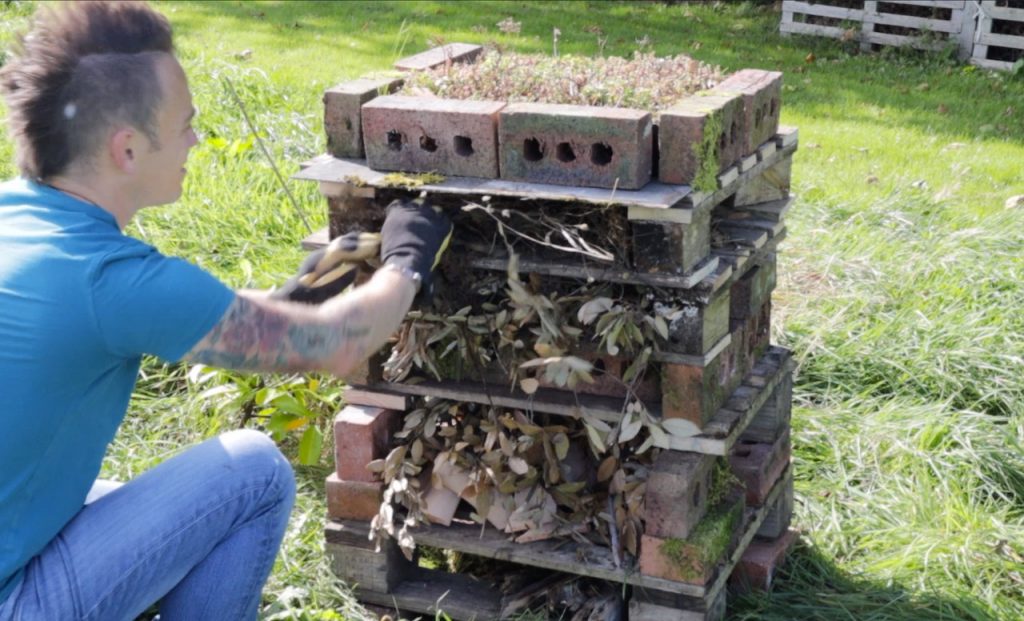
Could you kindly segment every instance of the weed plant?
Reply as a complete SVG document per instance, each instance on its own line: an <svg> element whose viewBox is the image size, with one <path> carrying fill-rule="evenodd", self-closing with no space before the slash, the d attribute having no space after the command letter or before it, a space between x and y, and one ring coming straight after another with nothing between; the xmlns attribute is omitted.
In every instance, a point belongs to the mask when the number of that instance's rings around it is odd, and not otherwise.
<svg viewBox="0 0 1024 621"><path fill-rule="evenodd" d="M178 47L195 95L203 141L193 151L184 195L177 205L142 212L129 232L207 268L234 287L264 287L283 282L300 261L304 226L260 154L222 79L230 77L279 167L288 174L302 161L323 151L320 93L337 82L389 66L396 58L448 40L485 43L516 52L591 56L685 55L731 70L754 66L785 71L783 122L801 129L793 179L796 198L780 258L780 281L774 297L774 341L793 349L799 362L792 425L797 504L794 524L803 534L770 592L731 599L731 620L1019 620L1024 616L1024 210L1007 199L1024 194L1024 81L1015 73L993 73L960 64L949 55L896 51L862 55L841 41L777 36L779 13L771 4L746 2L672 3L636 2L158 3L176 28ZM124 481L188 445L241 424L264 425L258 415L281 394L297 395L309 424L324 430L338 405L338 382L326 379L312 390L306 377L220 373L198 383L205 371L147 360L126 422L109 452L102 475ZM267 587L261 619L310 621L365 618L348 587L333 579L323 552L324 482L331 459L329 438L321 448L320 466L297 466L299 497L279 561ZM313 184L289 182L301 208L317 227L326 222L325 205ZM32 11L31 3L0 3L0 44L4 44ZM14 175L11 143L0 138L0 175ZM298 459L298 434L283 437L284 451Z"/></svg>

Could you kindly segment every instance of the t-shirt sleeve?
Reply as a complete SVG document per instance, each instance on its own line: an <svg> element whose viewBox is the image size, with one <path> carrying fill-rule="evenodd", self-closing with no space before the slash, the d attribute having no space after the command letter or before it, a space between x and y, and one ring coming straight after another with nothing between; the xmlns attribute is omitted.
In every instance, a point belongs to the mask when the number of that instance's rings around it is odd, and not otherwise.
<svg viewBox="0 0 1024 621"><path fill-rule="evenodd" d="M109 255L95 268L93 280L93 308L100 335L112 353L128 357L151 353L167 361L179 361L219 321L234 298L234 292L209 273L183 259L164 256L153 248L141 243L130 251Z"/></svg>

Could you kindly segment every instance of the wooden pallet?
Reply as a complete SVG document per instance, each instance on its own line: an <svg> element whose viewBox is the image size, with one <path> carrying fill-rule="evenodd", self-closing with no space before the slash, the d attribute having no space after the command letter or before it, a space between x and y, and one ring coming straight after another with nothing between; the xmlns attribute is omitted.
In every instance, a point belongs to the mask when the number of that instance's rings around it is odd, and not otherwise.
<svg viewBox="0 0 1024 621"><path fill-rule="evenodd" d="M472 523L453 523L450 527L419 525L412 533L418 545L424 545L558 573L607 581L631 587L633 593L645 601L696 611L712 609L723 591L734 567L791 481L791 465L781 475L761 507L749 507L744 510L740 534L722 559L712 578L702 586L639 574L634 567L617 567L608 548L564 539L521 543L511 542L506 534ZM354 584L357 597L364 602L433 615L439 607L455 619L497 619L512 609L511 600L490 586L481 584L467 576L420 568L407 567L397 572L387 564L399 565L403 562L385 552L374 554L369 547L369 523L349 520L329 520L325 526L326 550L334 561L335 570L343 576L392 574L394 578L390 582L373 579L376 589ZM366 564L353 572L351 562ZM546 578L540 573L538 581Z"/></svg>
<svg viewBox="0 0 1024 621"><path fill-rule="evenodd" d="M833 5L823 2L810 2L787 0L783 2L783 14L779 29L782 34L806 34L860 42L862 49L869 50L875 45L908 46L920 49L940 50L950 44L957 45L961 58L970 58L974 40L974 3L961 0L906 0L899 2L887 2L867 0L853 8ZM923 17L901 13L905 7L924 7L941 11L941 16Z"/></svg>
<svg viewBox="0 0 1024 621"><path fill-rule="evenodd" d="M979 66L996 69L1010 69L1018 59L1024 59L1024 2L1005 0L985 0L980 3L976 39L971 62ZM992 58L1000 52L1008 53L1010 60ZM1021 34L1010 34L1009 30L1014 30Z"/></svg>

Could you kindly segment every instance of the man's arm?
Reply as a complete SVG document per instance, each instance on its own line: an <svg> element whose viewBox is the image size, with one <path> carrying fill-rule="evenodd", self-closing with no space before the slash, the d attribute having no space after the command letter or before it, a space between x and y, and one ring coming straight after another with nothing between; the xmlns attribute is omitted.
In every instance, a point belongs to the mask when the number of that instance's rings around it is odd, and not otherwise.
<svg viewBox="0 0 1024 621"><path fill-rule="evenodd" d="M237 370L266 371L300 371L323 370L342 377L383 345L398 327L411 306L416 290L412 280L393 270L379 270L366 284L317 306L275 299L260 291L240 291L219 322L184 357L190 361Z"/></svg>

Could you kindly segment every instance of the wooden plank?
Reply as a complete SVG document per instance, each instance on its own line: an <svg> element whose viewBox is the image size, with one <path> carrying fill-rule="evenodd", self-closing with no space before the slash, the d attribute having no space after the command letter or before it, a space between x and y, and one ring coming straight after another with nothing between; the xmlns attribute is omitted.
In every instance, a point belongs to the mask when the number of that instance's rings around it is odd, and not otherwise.
<svg viewBox="0 0 1024 621"><path fill-rule="evenodd" d="M359 387L349 386L344 389L343 398L347 404L388 409L403 412L411 408L411 400L407 395L366 389Z"/></svg>
<svg viewBox="0 0 1024 621"><path fill-rule="evenodd" d="M765 150L765 155L758 163L749 170L739 175L737 179L728 185L712 193L703 193L688 197L683 202L691 209L699 209L713 207L737 192L742 185L755 178L763 172L786 158L790 158L799 145L795 144L783 149L777 149L774 137L760 148Z"/></svg>
<svg viewBox="0 0 1024 621"><path fill-rule="evenodd" d="M301 243L301 247L305 250L310 251L325 247L329 242L329 238L328 227L323 227L304 238Z"/></svg>
<svg viewBox="0 0 1024 621"><path fill-rule="evenodd" d="M637 190L594 188L516 182L504 180L453 176L436 183L429 183L403 189L458 196L482 197L486 195L566 202L579 202L607 206L632 206L656 209L669 209L679 205L682 200L692 192L688 185L672 185L655 182L648 183L644 188ZM293 179L333 183L349 183L377 188L394 187L393 182L395 175L374 170L366 166L365 160L334 158L328 156L295 173Z"/></svg>
<svg viewBox="0 0 1024 621"><path fill-rule="evenodd" d="M441 612L454 619L469 621L486 621L502 618L502 595L500 591L469 576L424 568L415 568L408 577L388 593L359 588L355 590L356 597L361 601L382 606L429 615L440 619Z"/></svg>
<svg viewBox="0 0 1024 621"><path fill-rule="evenodd" d="M720 174L718 175L717 179L718 187L721 188L725 187L734 182L739 178L740 172L739 168L735 165L730 167Z"/></svg>
<svg viewBox="0 0 1024 621"><path fill-rule="evenodd" d="M1015 49L1024 49L1024 37L1001 34L983 34L979 39L984 45L1003 47Z"/></svg>
<svg viewBox="0 0 1024 621"><path fill-rule="evenodd" d="M727 333L707 352L702 355L690 355L667 352L656 352L651 355L651 359L660 362L665 362L675 364L683 364L697 366L706 366L718 356L732 341L732 333Z"/></svg>
<svg viewBox="0 0 1024 621"><path fill-rule="evenodd" d="M919 36L911 36L871 32L864 35L862 40L870 44L890 45L898 47L907 45L917 49L932 51L940 51L945 48L945 42L929 41L922 40Z"/></svg>
<svg viewBox="0 0 1024 621"><path fill-rule="evenodd" d="M1008 70L1012 68L1014 64L1013 62L1005 61L999 61L975 58L971 62L975 65L985 68L991 69Z"/></svg>
<svg viewBox="0 0 1024 621"><path fill-rule="evenodd" d="M708 257L687 274L679 275L656 273L645 273L612 266L602 266L586 263L575 265L564 263L546 262L523 258L519 259L520 272L534 272L538 274L587 280L651 286L679 289L690 289L716 270L719 263L717 257ZM508 258L477 257L470 260L470 265L475 268L507 272Z"/></svg>
<svg viewBox="0 0 1024 621"><path fill-rule="evenodd" d="M881 13L865 14L864 19L865 23L870 23L880 25L914 28L923 31L959 34L962 11L954 11L951 19L947 20L920 17L890 13Z"/></svg>
<svg viewBox="0 0 1024 621"><path fill-rule="evenodd" d="M783 10L808 15L834 18L844 20L861 21L863 17L863 11L858 9L832 6L825 4L811 4L807 2L787 0L783 4Z"/></svg>
<svg viewBox="0 0 1024 621"><path fill-rule="evenodd" d="M783 34L800 34L816 36L821 36L838 39L845 35L846 30L837 27L814 24L809 24L798 22L794 22L783 25L782 30Z"/></svg>
<svg viewBox="0 0 1024 621"><path fill-rule="evenodd" d="M995 19L1024 22L1024 8L1003 7L996 5L993 0L984 0L981 5L985 13L989 19Z"/></svg>

